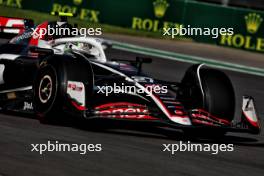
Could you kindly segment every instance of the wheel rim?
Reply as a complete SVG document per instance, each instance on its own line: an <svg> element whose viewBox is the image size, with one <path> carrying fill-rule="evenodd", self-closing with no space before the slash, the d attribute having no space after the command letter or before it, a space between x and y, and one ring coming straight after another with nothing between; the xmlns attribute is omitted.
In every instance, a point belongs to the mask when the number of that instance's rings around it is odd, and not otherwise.
<svg viewBox="0 0 264 176"><path fill-rule="evenodd" d="M46 75L41 79L39 87L39 98L41 102L45 104L46 103L48 102L51 97L52 91L52 80L51 76L47 75Z"/></svg>

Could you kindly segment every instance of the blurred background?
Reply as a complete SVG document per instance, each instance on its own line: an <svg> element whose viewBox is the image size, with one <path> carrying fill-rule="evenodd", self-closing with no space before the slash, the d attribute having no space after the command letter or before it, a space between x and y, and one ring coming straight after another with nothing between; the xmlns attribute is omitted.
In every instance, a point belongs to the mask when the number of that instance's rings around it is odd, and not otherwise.
<svg viewBox="0 0 264 176"><path fill-rule="evenodd" d="M198 35L176 37L174 40L194 41L196 42L251 51L251 52L264 53L264 0L125 0L47 0L43 1L27 0L16 1L2 0L0 3L0 15L33 19L36 24L57 19L49 14L53 12L67 12L75 14L75 18L69 19L80 27L102 27L104 34L110 33L127 35L171 40L171 38L162 36L164 27L178 28L180 26L190 26L194 28L233 28L234 34L233 36L220 35L216 38L212 38L212 36Z"/></svg>
<svg viewBox="0 0 264 176"><path fill-rule="evenodd" d="M259 10L263 10L264 8L264 1L262 0L196 0L198 1L212 3L228 6L240 7L247 8L255 9Z"/></svg>

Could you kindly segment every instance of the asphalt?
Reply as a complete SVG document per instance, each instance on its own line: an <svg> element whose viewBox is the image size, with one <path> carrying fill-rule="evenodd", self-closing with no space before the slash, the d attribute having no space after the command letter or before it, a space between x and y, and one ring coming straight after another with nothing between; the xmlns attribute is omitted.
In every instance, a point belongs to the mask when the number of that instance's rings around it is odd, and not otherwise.
<svg viewBox="0 0 264 176"><path fill-rule="evenodd" d="M153 176L160 175L173 176L178 175L195 176L199 175L204 176L216 176L231 175L248 176L263 175L264 171L264 135L262 131L258 136L243 134L228 133L226 137L219 139L195 139L186 137L178 130L159 129L135 124L124 127L119 124L111 124L103 125L104 122L95 123L87 121L81 124L63 124L52 125L42 124L37 120L31 117L1 114L0 117L0 176L11 176L18 175L22 176L45 175L94 175L99 176L103 175L110 176L122 175L123 176ZM240 113L241 96L245 94L251 95L255 98L259 116L263 123L264 115L264 77L255 76L232 72L227 72L233 82L236 93L237 107L236 118L238 118ZM153 63L144 65L144 71L158 78L173 81L179 81L190 64L161 59L157 58L153 58ZM31 152L31 144L44 143L48 141L59 141L63 143L92 144L102 144L103 151L99 152L90 152L85 155L81 155L76 152L47 152L42 155L36 152ZM177 152L173 155L167 152L163 152L163 144L178 144L180 140L186 142L189 140L193 143L219 143L234 144L234 152L221 152L216 155L206 152ZM124 58L131 59L135 58L137 54L114 50L109 50L107 55L112 58Z"/></svg>

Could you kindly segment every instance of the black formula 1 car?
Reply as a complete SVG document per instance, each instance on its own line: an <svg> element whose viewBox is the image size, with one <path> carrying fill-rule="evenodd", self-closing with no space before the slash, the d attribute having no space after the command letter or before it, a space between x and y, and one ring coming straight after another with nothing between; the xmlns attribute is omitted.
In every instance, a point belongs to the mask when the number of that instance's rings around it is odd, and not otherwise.
<svg viewBox="0 0 264 176"><path fill-rule="evenodd" d="M32 19L28 19L18 18L10 17L0 16L0 37L3 38L10 38L14 37L19 34L22 34L26 30L34 26L34 23Z"/></svg>
<svg viewBox="0 0 264 176"><path fill-rule="evenodd" d="M240 122L234 122L235 104L235 96L232 84L228 77L221 71L208 68L204 64L190 66L182 80L178 82L169 82L156 79L143 73L141 68L142 64L152 62L147 58L137 58L133 61L121 60L108 60L104 52L105 41L92 38L72 37L47 40L35 38L27 31L0 47L0 106L3 111L14 111L35 113L42 121L52 120L59 113L65 113L87 119L101 118L145 121L156 122L161 125L187 130L205 131L209 133L230 131L237 132L245 132L256 134L260 133L260 124L256 112L253 98L249 96L244 96L242 104L242 115Z"/></svg>

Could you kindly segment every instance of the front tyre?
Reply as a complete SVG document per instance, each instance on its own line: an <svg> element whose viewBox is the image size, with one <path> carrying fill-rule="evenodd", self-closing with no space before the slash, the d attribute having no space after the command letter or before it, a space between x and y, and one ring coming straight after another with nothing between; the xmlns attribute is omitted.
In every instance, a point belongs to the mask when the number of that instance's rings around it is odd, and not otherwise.
<svg viewBox="0 0 264 176"><path fill-rule="evenodd" d="M34 109L38 117L41 122L47 122L51 120L52 116L54 116L58 110L56 104L57 98L58 98L57 94L58 90L58 79L57 74L55 68L51 65L46 65L40 69L36 77L33 88L34 95L33 99Z"/></svg>
<svg viewBox="0 0 264 176"><path fill-rule="evenodd" d="M235 111L235 95L234 90L232 84L230 80L225 73L218 70L211 69L205 68L201 68L201 65L194 65L188 69L181 83L182 87L178 92L178 98L181 99L186 109L190 110L195 109L203 109L215 116L229 121L231 122L233 119Z"/></svg>
<svg viewBox="0 0 264 176"><path fill-rule="evenodd" d="M178 94L178 98L181 99L184 105L187 110L198 109L202 109L208 112L212 115L230 122L233 120L235 111L235 95L233 87L231 82L227 75L223 72L217 70L206 68L202 68L201 69L202 65L192 65L187 71L182 81L182 89L179 90ZM187 135L198 136L218 137L223 135L227 132L222 129L203 129L205 130L197 129L189 129L184 131Z"/></svg>

